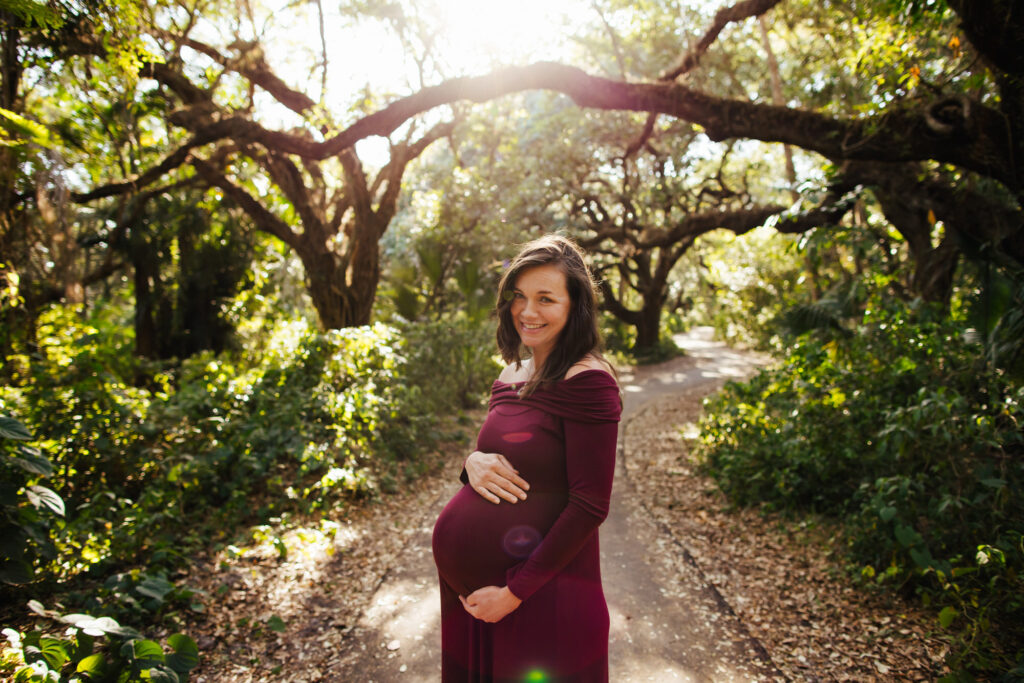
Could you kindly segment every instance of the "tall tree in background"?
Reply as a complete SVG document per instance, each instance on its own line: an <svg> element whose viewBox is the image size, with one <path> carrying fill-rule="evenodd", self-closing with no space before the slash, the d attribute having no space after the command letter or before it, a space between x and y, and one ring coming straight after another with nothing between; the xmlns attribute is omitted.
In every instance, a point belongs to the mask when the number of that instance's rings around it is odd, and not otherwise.
<svg viewBox="0 0 1024 683"><path fill-rule="evenodd" d="M509 92L538 88L567 93L579 106L665 114L698 124L712 140L741 138L784 143L824 156L838 166L849 161L906 164L897 174L908 178L915 164L924 163L938 181L944 177L956 180L944 187L957 206L971 205L982 216L995 205L1010 218L997 224L959 223L951 214L946 227L962 241L990 245L990 252L1020 265L1023 261L1020 203L1024 190L1017 167L1021 149L1021 66L1011 46L1024 28L1013 3L993 0L968 7L962 3L924 7L910 2L876 2L809 10L810 3L765 0L740 3L720 11L701 40L656 82L638 83L590 75L576 68L557 64L539 64L506 70L493 76L452 80L398 101L366 120L385 122L410 109L417 112L444 102L490 98ZM861 54L845 52L856 47L852 42L837 46L845 50L833 56L831 72L808 72L790 81L789 105L781 107L745 97L718 95L712 78L702 89L677 81L706 60L723 30L732 24L774 9L781 13L792 10L793 38L826 37L833 28L862 43ZM828 87L827 77L845 69L849 78L870 85L858 91L862 101L836 102L837 89ZM941 213L952 204L929 206L925 192L916 192L917 212L947 222ZM962 190L979 183L993 186L984 203L976 203L980 196ZM949 281L941 276L918 278L930 298L942 298L943 292L931 293L926 283ZM935 253L940 265L948 260L939 247L922 245L921 254ZM895 42L873 41L873 31L893 32ZM966 43L973 36L985 36L983 45ZM893 9L905 12L896 21L889 15ZM886 193L887 177L877 183ZM798 54L803 42L791 47ZM905 56L897 58L887 47Z"/></svg>
<svg viewBox="0 0 1024 683"><path fill-rule="evenodd" d="M68 96L68 81L103 74L131 80L131 69L123 66L138 49L137 36L126 29L138 14L132 3L97 3L86 6L29 2L0 2L0 129L0 181L5 189L0 200L0 288L6 292L0 308L4 322L0 348L5 353L15 345L34 346L36 317L43 306L53 301L82 302L85 286L101 281L123 268L123 255L110 250L104 259L84 258L82 246L108 220L115 221L117 211L83 212L73 207L68 179L69 167L89 144L100 142L82 156L88 161L75 169L80 176L88 178L90 170L104 165L132 175L131 151L123 148L123 122L135 116L131 109L103 96L86 101ZM106 42L112 58L109 64L83 65L86 71L55 73L52 62L54 45L86 24L95 27L98 39ZM67 113L66 119L41 116L41 110ZM135 158L135 164L145 164L148 160Z"/></svg>
<svg viewBox="0 0 1024 683"><path fill-rule="evenodd" d="M160 60L151 59L140 72L158 84L151 94L163 98L170 112L166 119L178 132L179 145L160 162L130 181L111 183L77 196L82 203L134 190L139 186L187 164L204 184L218 189L248 214L256 228L285 242L301 260L306 270L308 292L325 329L369 323L380 270L378 243L394 215L402 178L409 162L450 130L452 124L442 123L426 128L412 124L401 139L392 143L388 162L378 172L366 171L351 144L334 144L330 152L315 154L303 153L302 146L316 146L315 138L334 129L331 115L311 98L288 85L272 71L258 42L237 40L223 49L194 39L190 34L202 25L201 7L194 6L185 14L177 14L169 30L151 29L161 44ZM257 92L270 96L278 105L294 112L302 125L286 133L263 127L255 115ZM68 53L104 56L103 47L85 37L68 48ZM185 53L208 67L197 79ZM166 17L154 7L149 26L166 25Z"/></svg>

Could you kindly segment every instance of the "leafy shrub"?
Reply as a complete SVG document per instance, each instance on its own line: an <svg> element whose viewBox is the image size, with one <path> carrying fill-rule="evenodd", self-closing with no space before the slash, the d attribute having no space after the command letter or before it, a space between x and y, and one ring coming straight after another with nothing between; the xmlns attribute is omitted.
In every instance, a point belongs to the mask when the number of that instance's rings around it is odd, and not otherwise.
<svg viewBox="0 0 1024 683"><path fill-rule="evenodd" d="M56 552L46 574L63 579L90 569L99 577L137 560L158 562L145 568L150 575L174 564L210 531L245 520L265 520L286 510L325 506L392 487L397 471L416 472L418 459L431 452L436 417L458 403L474 403L496 374L480 327L411 326L403 332L385 324L319 333L300 321L283 321L263 334L258 352L202 353L174 365L126 366L122 353L113 353L93 327L76 323L53 337L20 386L0 387L0 400L23 416L55 463L54 490L68 502L68 519L60 530L50 529Z"/></svg>
<svg viewBox="0 0 1024 683"><path fill-rule="evenodd" d="M108 681L121 683L151 681L155 683L182 683L188 680L188 673L199 664L198 648L192 637L179 633L169 636L166 642L171 652L166 652L158 642L144 638L138 631L121 625L109 617L95 618L86 614L61 614L45 609L35 600L29 605L38 616L64 625L63 633L55 635L39 630L22 633L9 628L2 630L8 642L0 670L9 674L15 683L42 681L55 681L61 683L86 679L100 683Z"/></svg>
<svg viewBox="0 0 1024 683"><path fill-rule="evenodd" d="M31 440L31 435L22 423L12 417L0 415L0 513L0 547L4 551L0 560L0 581L9 584L24 584L32 581L41 562L56 558L56 547L50 537L50 515L64 516L65 509L64 502L54 491L37 483L42 478L53 474L52 464L39 450L24 443L11 446L10 441L24 442Z"/></svg>
<svg viewBox="0 0 1024 683"><path fill-rule="evenodd" d="M419 387L421 400L430 411L440 413L478 406L501 370L501 365L497 360L497 351L494 323L483 323L464 318L405 324L401 329L405 341L404 354L408 362L406 377L411 384Z"/></svg>
<svg viewBox="0 0 1024 683"><path fill-rule="evenodd" d="M182 635L168 642L171 653L122 624L175 623L178 610L203 611L202 595L167 578L194 551L226 528L278 519L287 513L344 504L348 499L390 491L424 470L435 439L436 416L479 402L497 373L492 328L463 322L371 326L327 332L312 331L303 321L279 320L245 349L217 354L206 352L173 364L132 361L121 336L105 337L106 322L54 314L48 321L47 337L38 357L20 358L10 386L0 386L0 411L16 413L26 425L2 419L0 446L0 484L5 578L35 580L34 595L61 593L61 603L98 616L88 629L69 615L44 614L72 627L67 636L51 636L44 630L9 631L8 672L19 680L68 680L77 670L98 680L185 680L185 672L170 664L190 647ZM68 501L67 518L53 525L47 515L62 498ZM23 443L30 429L53 463ZM38 479L49 474L54 491L42 488ZM107 640L101 649L96 642L95 624ZM2 602L20 600L8 589Z"/></svg>
<svg viewBox="0 0 1024 683"><path fill-rule="evenodd" d="M956 323L929 320L926 313L895 307L889 310L872 309L860 334L829 340L804 339L795 343L785 361L745 383L732 383L706 405L701 454L707 469L734 502L793 512L815 512L845 518L847 555L865 580L917 593L936 609L958 645L948 663L956 669L983 673L1009 669L1024 644L1024 545L1024 501L1020 495L1024 482L1024 389L987 364L982 350L967 339Z"/></svg>

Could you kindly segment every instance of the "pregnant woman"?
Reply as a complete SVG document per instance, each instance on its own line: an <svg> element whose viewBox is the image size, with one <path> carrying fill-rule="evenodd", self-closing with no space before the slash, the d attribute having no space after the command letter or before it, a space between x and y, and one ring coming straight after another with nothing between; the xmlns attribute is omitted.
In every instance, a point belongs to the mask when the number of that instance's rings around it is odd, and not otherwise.
<svg viewBox="0 0 1024 683"><path fill-rule="evenodd" d="M440 578L442 617L442 680L446 683L469 681L607 681L609 616L601 584L597 528L608 514L621 401L613 370L600 356L594 285L578 247L562 237L547 236L525 245L502 278L497 299L499 350L508 365L493 385L488 414L461 477L465 486L446 504L433 529L433 551Z"/></svg>

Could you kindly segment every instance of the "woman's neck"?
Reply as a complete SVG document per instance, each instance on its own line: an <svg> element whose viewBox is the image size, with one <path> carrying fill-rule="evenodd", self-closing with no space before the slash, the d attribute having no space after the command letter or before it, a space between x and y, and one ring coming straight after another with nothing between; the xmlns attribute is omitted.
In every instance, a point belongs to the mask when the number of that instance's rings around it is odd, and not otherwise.
<svg viewBox="0 0 1024 683"><path fill-rule="evenodd" d="M530 375L537 375L543 367L550 354L550 350L535 348L530 348L531 354L531 358L530 358L532 365Z"/></svg>

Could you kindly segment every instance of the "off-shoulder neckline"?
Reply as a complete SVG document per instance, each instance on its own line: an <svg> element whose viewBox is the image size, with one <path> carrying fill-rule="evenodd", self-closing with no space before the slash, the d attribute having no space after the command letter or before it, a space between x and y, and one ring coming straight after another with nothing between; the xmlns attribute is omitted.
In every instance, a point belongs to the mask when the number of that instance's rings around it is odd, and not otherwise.
<svg viewBox="0 0 1024 683"><path fill-rule="evenodd" d="M614 382L615 380L611 373L607 372L606 370L594 368L588 368L568 378L563 378L555 381L559 383L564 382L570 382L581 376L591 373L600 373L605 375ZM501 384L507 386L514 386L524 384L528 381L526 380L520 380L512 382L505 382L499 379L494 379L495 384Z"/></svg>

